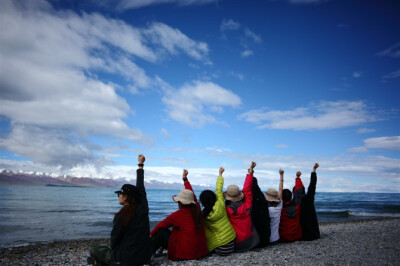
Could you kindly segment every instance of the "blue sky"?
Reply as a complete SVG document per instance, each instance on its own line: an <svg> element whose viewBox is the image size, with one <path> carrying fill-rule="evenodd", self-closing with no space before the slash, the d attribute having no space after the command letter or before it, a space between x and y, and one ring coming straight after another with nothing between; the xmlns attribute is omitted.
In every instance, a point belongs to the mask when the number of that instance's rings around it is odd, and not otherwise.
<svg viewBox="0 0 400 266"><path fill-rule="evenodd" d="M306 184L314 162L320 162L318 191L336 191L400 192L400 18L400 3L396 1L273 0L257 1L169 0L137 1L10 1L0 2L1 27L0 94L0 169L18 171L114 178L134 178L138 152L146 155L146 179L179 183L183 167L187 168L193 184L214 185L219 166L225 167L226 185L235 183L241 185L250 162L257 161L256 175L263 190L278 186L278 169L285 169L285 187L292 188L296 171L302 171Z"/></svg>

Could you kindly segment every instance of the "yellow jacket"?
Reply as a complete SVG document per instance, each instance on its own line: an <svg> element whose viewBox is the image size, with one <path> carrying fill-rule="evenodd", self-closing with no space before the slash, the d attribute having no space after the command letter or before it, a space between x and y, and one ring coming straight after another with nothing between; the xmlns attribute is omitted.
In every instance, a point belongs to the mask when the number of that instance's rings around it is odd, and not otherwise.
<svg viewBox="0 0 400 266"><path fill-rule="evenodd" d="M211 251L220 246L222 246L230 242L235 239L236 235L235 231L230 222L227 215L225 205L222 189L224 181L223 177L219 176L217 179L216 188L216 197L217 199L214 205L212 210L206 218L205 221L206 236L207 240L207 244L209 251Z"/></svg>

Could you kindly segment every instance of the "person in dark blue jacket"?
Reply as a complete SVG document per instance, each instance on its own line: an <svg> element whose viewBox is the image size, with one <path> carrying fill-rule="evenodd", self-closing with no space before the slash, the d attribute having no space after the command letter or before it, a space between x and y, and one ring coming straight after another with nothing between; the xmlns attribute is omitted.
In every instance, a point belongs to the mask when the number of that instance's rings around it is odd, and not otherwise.
<svg viewBox="0 0 400 266"><path fill-rule="evenodd" d="M90 256L88 259L88 264L101 264L101 263L113 265L141 265L150 263L152 252L152 245L150 236L149 215L148 205L146 193L144 185L144 170L143 170L145 158L141 153L138 157L138 164L136 186L129 184L124 184L121 189L115 192L118 196L119 204L123 205L119 212L114 215L113 226L111 233L111 248L104 246L95 246L90 249Z"/></svg>

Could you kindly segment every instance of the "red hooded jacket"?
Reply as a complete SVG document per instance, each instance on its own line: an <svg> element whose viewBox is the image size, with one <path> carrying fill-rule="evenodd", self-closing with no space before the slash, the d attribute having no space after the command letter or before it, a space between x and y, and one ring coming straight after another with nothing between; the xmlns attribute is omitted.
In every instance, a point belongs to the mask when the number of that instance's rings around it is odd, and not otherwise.
<svg viewBox="0 0 400 266"><path fill-rule="evenodd" d="M191 212L191 208L184 207L171 214L157 225L150 233L151 237L161 228L168 228L173 227L168 244L168 259L172 260L181 259L196 259L204 256L208 254L207 242L204 225L198 232L195 228L195 222ZM189 181L184 181L185 189L193 190L189 182ZM194 194L194 199L198 208L200 209L196 196Z"/></svg>

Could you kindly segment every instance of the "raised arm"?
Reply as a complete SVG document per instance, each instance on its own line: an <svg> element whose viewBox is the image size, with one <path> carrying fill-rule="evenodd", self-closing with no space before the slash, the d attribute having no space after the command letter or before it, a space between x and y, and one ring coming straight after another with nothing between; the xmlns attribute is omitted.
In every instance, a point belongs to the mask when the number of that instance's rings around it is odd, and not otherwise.
<svg viewBox="0 0 400 266"><path fill-rule="evenodd" d="M250 168L248 169L248 173L245 180L243 188L243 192L245 196L245 203L247 203L251 204L252 200L252 195L253 177L254 169L256 165L256 163L254 162L252 162Z"/></svg>
<svg viewBox="0 0 400 266"><path fill-rule="evenodd" d="M194 202L195 201L197 205L198 203L197 198L189 181L188 180L187 175L188 177L188 171L187 169L183 169L182 180L184 181L184 185L185 189L187 189L193 191L194 198Z"/></svg>
<svg viewBox="0 0 400 266"><path fill-rule="evenodd" d="M219 170L219 175L217 179L216 185L216 189L215 192L218 199L223 199L223 195L222 190L224 182L223 173L225 169L222 167L220 167Z"/></svg>
<svg viewBox="0 0 400 266"><path fill-rule="evenodd" d="M138 166L137 173L136 186L140 189L144 189L144 171L143 169L145 160L145 156L143 154L139 154L138 157Z"/></svg>
<svg viewBox="0 0 400 266"><path fill-rule="evenodd" d="M313 168L313 172L311 173L310 182L307 193L308 197L310 197L314 198L315 193L316 189L317 178L316 171L319 166L319 164L317 163L315 163Z"/></svg>
<svg viewBox="0 0 400 266"><path fill-rule="evenodd" d="M283 184L284 182L284 170L280 169L279 171L280 177L279 188L278 197L281 201L282 199Z"/></svg>

